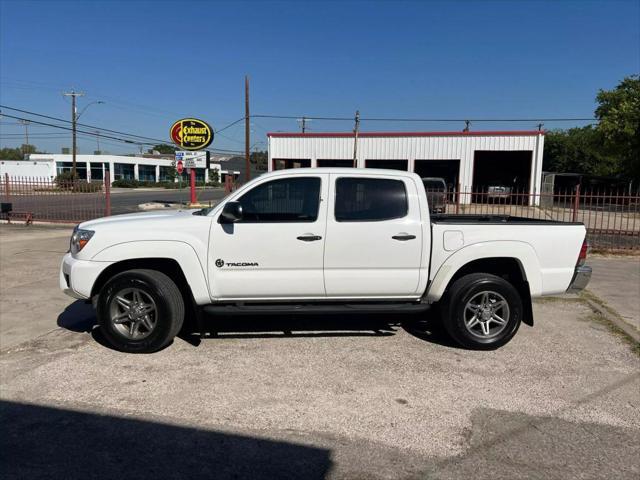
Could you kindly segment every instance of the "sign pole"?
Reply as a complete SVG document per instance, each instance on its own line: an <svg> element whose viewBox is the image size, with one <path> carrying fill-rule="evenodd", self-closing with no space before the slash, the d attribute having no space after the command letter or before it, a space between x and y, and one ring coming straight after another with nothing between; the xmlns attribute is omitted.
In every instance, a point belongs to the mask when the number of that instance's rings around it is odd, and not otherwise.
<svg viewBox="0 0 640 480"><path fill-rule="evenodd" d="M196 198L196 192L195 187L196 181L195 168L190 168L190 203L192 204L196 203L197 199Z"/></svg>
<svg viewBox="0 0 640 480"><path fill-rule="evenodd" d="M245 182L248 182L250 179L250 121L249 98L249 77L245 75L245 171Z"/></svg>

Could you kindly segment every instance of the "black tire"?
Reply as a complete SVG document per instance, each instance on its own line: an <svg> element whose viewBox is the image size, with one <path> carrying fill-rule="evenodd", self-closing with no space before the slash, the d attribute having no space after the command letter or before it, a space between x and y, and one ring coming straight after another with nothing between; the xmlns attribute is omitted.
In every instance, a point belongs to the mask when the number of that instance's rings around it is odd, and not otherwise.
<svg viewBox="0 0 640 480"><path fill-rule="evenodd" d="M474 273L462 277L456 280L447 292L441 309L443 323L447 332L457 343L466 348L477 350L491 350L499 348L509 342L517 332L523 316L523 308L521 296L517 290L512 284L500 277L485 273ZM466 310L468 304L476 305L472 301L485 292L494 292L493 301L502 297L507 305L507 310L496 310L503 316L508 310L509 316L504 325L499 325L493 320L485 321L487 329L494 328L496 333L485 335L483 321L477 320L475 329L466 327L466 321L473 319L473 309ZM483 319L482 314L475 314L479 319Z"/></svg>
<svg viewBox="0 0 640 480"><path fill-rule="evenodd" d="M104 286L99 295L97 305L97 317L103 336L111 346L118 350L133 353L148 353L157 351L168 345L181 329L184 320L185 310L183 298L180 291L174 282L165 274L156 270L137 269L123 272L112 277ZM120 292L136 289L149 296L155 304L154 327L143 339L127 338L111 320L111 309L112 301Z"/></svg>

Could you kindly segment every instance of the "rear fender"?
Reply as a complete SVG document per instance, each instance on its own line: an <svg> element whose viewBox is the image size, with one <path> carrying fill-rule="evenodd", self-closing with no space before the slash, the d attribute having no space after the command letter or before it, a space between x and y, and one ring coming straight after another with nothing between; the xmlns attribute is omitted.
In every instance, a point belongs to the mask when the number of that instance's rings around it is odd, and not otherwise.
<svg viewBox="0 0 640 480"><path fill-rule="evenodd" d="M542 288L542 280L540 264L534 249L528 243L516 241L493 241L473 244L460 249L446 259L433 276L427 291L426 298L428 302L433 303L439 301L456 273L464 266L473 261L485 258L513 258L518 261L529 285L530 297L541 296Z"/></svg>

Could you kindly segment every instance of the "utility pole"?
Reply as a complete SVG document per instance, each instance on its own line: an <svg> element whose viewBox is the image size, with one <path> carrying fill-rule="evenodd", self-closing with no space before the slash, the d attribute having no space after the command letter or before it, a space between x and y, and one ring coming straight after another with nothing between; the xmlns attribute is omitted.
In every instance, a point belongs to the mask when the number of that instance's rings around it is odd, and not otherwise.
<svg viewBox="0 0 640 480"><path fill-rule="evenodd" d="M245 75L245 166L246 170L245 175L245 180L247 183L250 179L250 120L249 97L249 77Z"/></svg>
<svg viewBox="0 0 640 480"><path fill-rule="evenodd" d="M305 117L300 118L302 119L298 119L298 123L299 121L301 125L301 131L302 133L306 133L307 127L307 122L311 120L312 119L308 119Z"/></svg>
<svg viewBox="0 0 640 480"><path fill-rule="evenodd" d="M28 125L31 123L27 120L19 120L18 122L24 126L25 128L25 144L23 148L23 156L26 155L29 144L28 129Z"/></svg>
<svg viewBox="0 0 640 480"><path fill-rule="evenodd" d="M101 155L100 146L99 140L100 138L100 131L98 130L95 131L96 135L97 146L97 150Z"/></svg>
<svg viewBox="0 0 640 480"><path fill-rule="evenodd" d="M354 136L354 145L353 160L353 164L354 168L357 167L357 153L358 137L359 133L360 117L359 111L360 110L356 111L355 119Z"/></svg>
<svg viewBox="0 0 640 480"><path fill-rule="evenodd" d="M72 90L72 91L68 93L64 93L64 96L70 96L72 99L72 158L72 179L75 180L76 176L76 166L77 144L77 137L76 130L77 118L76 97L84 96L84 93L80 92L76 92Z"/></svg>

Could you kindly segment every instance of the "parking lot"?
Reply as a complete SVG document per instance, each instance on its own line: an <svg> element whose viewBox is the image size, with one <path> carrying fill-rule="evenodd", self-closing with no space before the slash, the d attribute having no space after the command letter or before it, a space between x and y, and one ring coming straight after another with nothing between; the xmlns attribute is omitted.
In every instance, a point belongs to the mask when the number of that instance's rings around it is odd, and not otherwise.
<svg viewBox="0 0 640 480"><path fill-rule="evenodd" d="M500 350L489 352L465 351L451 344L433 318L395 316L207 318L209 334L202 342L187 331L167 349L152 355L122 354L104 346L91 309L85 303L64 296L58 289L58 261L68 246L69 227L0 226L0 360L3 434L0 443L4 478L343 478L348 479L471 478L637 478L640 474L640 359L637 346L612 328L579 297L548 298L534 303L535 327L522 326L514 340ZM602 291L637 289L637 285L603 286ZM631 318L639 312L631 305L622 314ZM600 269L607 269L606 260L599 259Z"/></svg>

